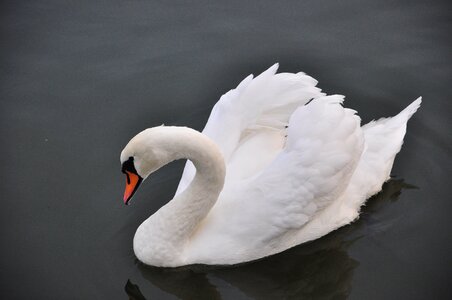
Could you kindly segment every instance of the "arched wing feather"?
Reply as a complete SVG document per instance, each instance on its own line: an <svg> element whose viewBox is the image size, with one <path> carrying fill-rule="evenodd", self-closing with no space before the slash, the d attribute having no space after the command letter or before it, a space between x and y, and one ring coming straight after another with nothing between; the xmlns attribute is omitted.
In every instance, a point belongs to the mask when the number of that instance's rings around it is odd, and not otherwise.
<svg viewBox="0 0 452 300"><path fill-rule="evenodd" d="M251 75L245 78L237 87L223 95L213 108L203 133L213 140L220 148L225 159L226 166L235 153L235 161L241 162L237 156L237 151L244 142L254 135L262 134L262 129L271 130L283 130L288 121L290 116L296 108L306 103L313 98L322 96L321 90L315 86L318 81L303 73L276 73L279 64L275 64L255 78ZM191 181L195 173L195 168L191 162L187 162L176 194L180 193ZM283 138L285 133L280 131Z"/></svg>
<svg viewBox="0 0 452 300"><path fill-rule="evenodd" d="M258 210L252 215L254 220L249 220L250 213L246 222L254 224L255 235L263 237L263 243L281 235L290 233L291 229L298 230L309 221L319 212L334 201L346 188L362 153L364 140L360 126L360 120L353 110L342 108L343 96L333 95L318 98L306 105L298 108L290 118L288 137L286 147L262 173L246 183L246 193L251 201L242 204Z"/></svg>

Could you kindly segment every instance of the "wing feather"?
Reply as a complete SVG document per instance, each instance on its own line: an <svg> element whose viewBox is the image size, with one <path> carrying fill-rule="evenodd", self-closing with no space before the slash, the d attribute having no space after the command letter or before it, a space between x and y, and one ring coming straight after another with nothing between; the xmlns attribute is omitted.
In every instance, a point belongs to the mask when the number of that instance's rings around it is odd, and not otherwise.
<svg viewBox="0 0 452 300"><path fill-rule="evenodd" d="M317 81L313 78L301 72L296 74L290 73L282 73L276 74L279 65L275 64L255 78L251 75L245 78L237 87L223 95L213 108L203 132L217 144L222 152L228 169L226 182L246 176L250 176L259 171L279 153L284 145L283 141L286 133L285 127L288 123L290 116L296 108L305 104L312 99L324 95L320 89L316 87ZM184 190L194 177L195 169L191 162L187 162L176 195ZM243 168L243 162L252 160L254 156L242 156L250 151L259 152L263 154L255 156L255 161L251 161L249 168ZM241 147L247 147L246 151L241 151Z"/></svg>
<svg viewBox="0 0 452 300"><path fill-rule="evenodd" d="M255 214L254 220L263 233L267 241L293 229L299 229L308 222L318 213L330 204L341 195L347 186L359 160L363 149L363 136L360 127L360 120L353 110L347 109L342 107L343 96L333 95L318 98L306 105L298 108L290 119L287 146L262 173L245 184L248 188L247 194L253 199L249 205L253 207L259 207L259 212Z"/></svg>

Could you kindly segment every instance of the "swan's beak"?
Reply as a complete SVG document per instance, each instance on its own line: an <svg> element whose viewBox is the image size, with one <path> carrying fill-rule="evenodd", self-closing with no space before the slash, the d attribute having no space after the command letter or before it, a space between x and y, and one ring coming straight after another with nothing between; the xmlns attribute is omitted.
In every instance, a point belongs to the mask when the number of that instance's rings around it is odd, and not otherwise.
<svg viewBox="0 0 452 300"><path fill-rule="evenodd" d="M125 171L126 177L126 186L123 199L125 204L128 205L128 203L138 188L141 182L142 182L142 178L138 175L129 171Z"/></svg>

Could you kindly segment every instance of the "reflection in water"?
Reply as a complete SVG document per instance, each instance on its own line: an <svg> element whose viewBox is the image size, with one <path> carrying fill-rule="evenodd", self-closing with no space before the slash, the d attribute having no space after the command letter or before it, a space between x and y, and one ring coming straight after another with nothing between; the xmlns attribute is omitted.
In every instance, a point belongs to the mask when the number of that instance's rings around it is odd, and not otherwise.
<svg viewBox="0 0 452 300"><path fill-rule="evenodd" d="M146 299L141 292L138 286L134 284L129 280L128 280L125 287L125 290L129 297L129 300L146 300Z"/></svg>
<svg viewBox="0 0 452 300"><path fill-rule="evenodd" d="M358 221L333 232L318 240L298 246L284 252L261 260L232 267L190 266L173 269L148 267L142 264L138 265L143 277L162 290L182 299L222 299L222 294L215 283L226 282L239 290L248 297L258 299L344 299L351 293L351 283L354 270L358 263L348 255L347 250L349 245L363 234L363 229L367 231L372 230L372 225L368 218L376 211L382 209L386 204L397 200L403 188L414 188L406 183L402 179L392 180L386 183L380 193L369 199ZM138 287L127 281L126 291L131 299L144 299L141 293L137 296Z"/></svg>

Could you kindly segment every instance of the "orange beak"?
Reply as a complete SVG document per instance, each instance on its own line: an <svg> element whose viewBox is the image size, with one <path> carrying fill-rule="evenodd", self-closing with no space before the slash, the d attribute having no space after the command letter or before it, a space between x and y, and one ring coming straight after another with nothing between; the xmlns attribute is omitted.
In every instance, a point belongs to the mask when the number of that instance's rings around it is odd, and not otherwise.
<svg viewBox="0 0 452 300"><path fill-rule="evenodd" d="M129 171L125 171L126 177L126 186L123 199L125 204L128 205L129 200L130 200L138 188L141 182L142 182L142 178L138 175Z"/></svg>

